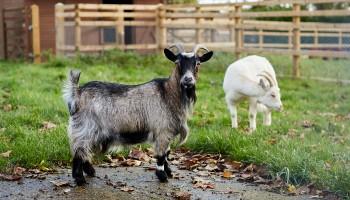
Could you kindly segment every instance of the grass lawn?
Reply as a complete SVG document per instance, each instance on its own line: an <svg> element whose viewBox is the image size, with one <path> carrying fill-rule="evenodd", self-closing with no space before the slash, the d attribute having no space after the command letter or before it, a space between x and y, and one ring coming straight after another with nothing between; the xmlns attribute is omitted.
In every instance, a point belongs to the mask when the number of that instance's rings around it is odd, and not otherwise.
<svg viewBox="0 0 350 200"><path fill-rule="evenodd" d="M242 103L239 109L239 130L231 129L229 114L227 110L222 89L222 82L226 66L233 61L234 56L218 53L214 59L202 65L199 77L197 94L198 98L193 118L188 122L191 130L190 137L185 145L193 150L226 154L234 159L247 162L262 163L268 165L273 176L279 175L294 184L302 184L306 182L312 182L323 188L327 188L344 196L350 196L350 86L338 84L304 80L296 80L284 78L279 79L285 111L281 113L273 113L273 122L271 127L263 127L261 114L258 118L257 131L250 135L245 134L248 126L247 103ZM28 167L34 167L41 163L45 165L67 165L70 161L70 155L66 129L68 117L68 113L61 96L61 88L69 68L78 68L82 71L81 84L91 80L111 81L131 84L144 82L156 77L167 77L174 66L161 55L141 56L131 53L124 53L111 51L99 59L88 57L68 60L64 59L52 60L45 64L36 65L24 63L0 62L0 153L11 150L10 158L0 157L0 171L6 171L17 165ZM302 59L302 72L320 76L325 75L343 79L350 78L349 60L327 61ZM278 73L288 73L291 68L291 61L286 57L279 57L269 56ZM40 130L44 121L53 122L58 127L48 130Z"/></svg>

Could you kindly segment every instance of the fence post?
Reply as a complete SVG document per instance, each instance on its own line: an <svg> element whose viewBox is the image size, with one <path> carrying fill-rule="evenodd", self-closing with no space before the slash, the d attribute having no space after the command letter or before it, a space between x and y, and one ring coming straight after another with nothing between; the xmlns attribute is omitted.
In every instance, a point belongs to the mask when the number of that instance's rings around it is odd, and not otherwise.
<svg viewBox="0 0 350 200"><path fill-rule="evenodd" d="M24 50L24 54L25 58L28 58L32 52L31 53L30 45L31 37L30 30L31 24L30 19L26 16L31 16L32 9L27 6L26 5L22 11L23 12L24 24L24 36L23 40L25 49Z"/></svg>
<svg viewBox="0 0 350 200"><path fill-rule="evenodd" d="M41 63L41 58L40 39L40 32L39 13L39 7L35 4L31 6L32 25L32 37L33 49L34 63L39 64L37 63Z"/></svg>
<svg viewBox="0 0 350 200"><path fill-rule="evenodd" d="M241 11L241 7L242 6L238 5L236 6L235 7L235 15L235 43L236 49L235 47L236 57L237 60L240 56L240 52L242 51L243 44L242 39L243 34L242 36L242 20L240 15Z"/></svg>
<svg viewBox="0 0 350 200"><path fill-rule="evenodd" d="M161 19L162 17L160 12L162 4L158 4L156 11L156 20L155 18L156 26L156 34L155 32L156 36L155 38L156 40L157 48L157 52L160 53L161 53L162 49L161 44L161 30L160 32L161 28Z"/></svg>
<svg viewBox="0 0 350 200"><path fill-rule="evenodd" d="M300 31L300 4L293 4L293 9L294 13L293 20L293 60L293 76L295 77L299 77L300 75L300 38L301 40Z"/></svg>
<svg viewBox="0 0 350 200"><path fill-rule="evenodd" d="M199 28L196 28L196 43L198 44L202 42L203 41L202 37L203 33L203 29ZM201 13L201 9L200 5L196 5L196 14L200 14ZM202 22L201 18L197 17L196 18L196 25L198 25Z"/></svg>
<svg viewBox="0 0 350 200"><path fill-rule="evenodd" d="M159 17L160 15L159 24L159 33L158 38L159 36L158 43L158 45L161 52L162 50L162 49L166 47L167 43L167 31L165 25L165 18L166 12L163 4L160 4L158 8L159 10Z"/></svg>
<svg viewBox="0 0 350 200"><path fill-rule="evenodd" d="M315 47L318 47L318 32L317 28L314 32L314 43Z"/></svg>
<svg viewBox="0 0 350 200"><path fill-rule="evenodd" d="M124 23L124 8L122 6L118 6L118 12L117 10L118 15L117 22L118 20L117 26L117 30L118 40L119 48L122 50L126 49L125 48L125 39L124 34L125 36Z"/></svg>
<svg viewBox="0 0 350 200"><path fill-rule="evenodd" d="M263 31L262 29L259 29L259 34L258 32L259 36L259 49L263 49L263 45L264 41L262 40L264 40Z"/></svg>
<svg viewBox="0 0 350 200"><path fill-rule="evenodd" d="M339 36L338 41L338 47L339 49L337 50L342 50L342 45L343 41L342 36L343 38L342 29L341 31L340 29L338 34L339 34L338 38Z"/></svg>
<svg viewBox="0 0 350 200"><path fill-rule="evenodd" d="M5 59L6 55L5 54L5 35L4 18L4 10L2 9L0 9L0 59Z"/></svg>
<svg viewBox="0 0 350 200"><path fill-rule="evenodd" d="M230 18L229 18L230 40L232 44L232 47L235 47L235 20L234 16L235 12L235 7L232 5L230 5L229 10ZM232 50L235 51L235 49Z"/></svg>
<svg viewBox="0 0 350 200"><path fill-rule="evenodd" d="M62 56L64 55L64 51L63 47L65 46L65 36L64 23L64 19L63 15L64 11L64 4L60 3L57 3L55 6L55 25L56 31L55 29L56 35L56 55L58 56Z"/></svg>
<svg viewBox="0 0 350 200"><path fill-rule="evenodd" d="M81 23L80 16L80 4L78 4L76 5L75 16L75 48L76 52L79 52L81 48L81 26L79 25L81 25L80 21Z"/></svg>

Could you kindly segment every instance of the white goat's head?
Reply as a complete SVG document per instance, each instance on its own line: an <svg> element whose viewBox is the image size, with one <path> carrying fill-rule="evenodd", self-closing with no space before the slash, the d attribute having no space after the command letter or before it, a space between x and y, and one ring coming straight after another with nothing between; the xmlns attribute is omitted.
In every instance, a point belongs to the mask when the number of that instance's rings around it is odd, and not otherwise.
<svg viewBox="0 0 350 200"><path fill-rule="evenodd" d="M259 85L265 92L264 96L258 97L258 103L260 103L264 105L270 109L281 111L283 109L283 105L281 101L280 89L275 81L275 79L273 79L271 74L265 71L257 75L261 77L259 81Z"/></svg>

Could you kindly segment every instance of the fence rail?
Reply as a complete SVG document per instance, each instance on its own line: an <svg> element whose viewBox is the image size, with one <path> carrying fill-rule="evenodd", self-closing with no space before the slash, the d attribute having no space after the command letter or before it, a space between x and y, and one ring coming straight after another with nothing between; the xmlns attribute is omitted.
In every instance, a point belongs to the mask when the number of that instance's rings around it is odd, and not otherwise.
<svg viewBox="0 0 350 200"><path fill-rule="evenodd" d="M61 55L77 52L100 52L108 49L117 48L124 50L156 50L160 51L170 43L183 42L187 48L195 43L203 43L211 49L232 52L238 56L242 53L267 53L289 55L293 56L293 76L300 76L299 65L301 55L325 57L350 58L350 24L313 23L301 22L301 17L314 16L350 16L350 9L320 10L302 10L301 5L311 3L315 4L322 3L350 3L350 0L272 0L268 1L248 2L241 3L206 5L119 5L87 4L65 5L60 3L55 6L56 26L56 53ZM292 10L286 11L251 12L244 9L244 5L260 5L265 6L277 4L291 4ZM284 17L290 17L292 22L268 21L255 20L259 18ZM134 43L127 42L127 37L134 37ZM134 31L130 31L130 26Z"/></svg>

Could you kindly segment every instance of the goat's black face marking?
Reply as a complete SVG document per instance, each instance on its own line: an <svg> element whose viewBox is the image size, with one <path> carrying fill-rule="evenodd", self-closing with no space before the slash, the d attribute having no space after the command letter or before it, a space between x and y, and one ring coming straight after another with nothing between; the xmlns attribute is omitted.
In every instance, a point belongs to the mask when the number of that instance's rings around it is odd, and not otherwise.
<svg viewBox="0 0 350 200"><path fill-rule="evenodd" d="M183 88L188 89L195 87L197 75L200 63L199 59L193 54L191 53L180 53L182 54L178 54L177 65L178 68L179 66L180 79L180 83Z"/></svg>

